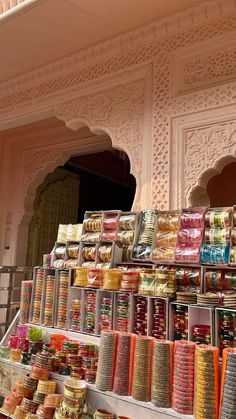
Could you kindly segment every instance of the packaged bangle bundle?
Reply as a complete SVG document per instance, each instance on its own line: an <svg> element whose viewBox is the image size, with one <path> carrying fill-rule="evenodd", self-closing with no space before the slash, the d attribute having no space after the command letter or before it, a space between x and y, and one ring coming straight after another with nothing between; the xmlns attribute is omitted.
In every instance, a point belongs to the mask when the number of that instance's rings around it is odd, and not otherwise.
<svg viewBox="0 0 236 419"><path fill-rule="evenodd" d="M153 242L155 234L157 221L159 214L158 210L151 209L149 210L141 211L140 216L138 227L138 232L133 249L132 254L132 259L145 260L149 260L150 258Z"/></svg>
<svg viewBox="0 0 236 419"><path fill-rule="evenodd" d="M103 332L102 331L99 351L98 365L97 370L96 382L96 386L99 390L104 391L112 391L115 366L115 362L116 352L117 347L118 333L113 331Z"/></svg>
<svg viewBox="0 0 236 419"><path fill-rule="evenodd" d="M214 208L212 209L208 209L205 215L205 231L203 244L201 248L201 256L200 258L202 263L211 264L223 264L228 263L229 255L229 247L230 237L232 218L232 208Z"/></svg>
<svg viewBox="0 0 236 419"><path fill-rule="evenodd" d="M86 287L88 283L88 268L86 267L78 267L73 270L73 286L84 287Z"/></svg>
<svg viewBox="0 0 236 419"><path fill-rule="evenodd" d="M84 329L85 333L92 334L96 333L95 332L96 309L97 294L95 290L85 291L85 318Z"/></svg>
<svg viewBox="0 0 236 419"><path fill-rule="evenodd" d="M82 230L82 224L59 224L58 230L57 241L58 242L64 243L67 241L79 241L81 240Z"/></svg>
<svg viewBox="0 0 236 419"><path fill-rule="evenodd" d="M32 290L32 286L33 282L30 280L28 281L22 281L21 284L21 288L20 307L20 315L19 320L21 324L24 324L28 322L30 309L31 296Z"/></svg>
<svg viewBox="0 0 236 419"><path fill-rule="evenodd" d="M140 272L138 292L139 294L150 295L155 295L156 287L156 271L152 269L144 269L144 270Z"/></svg>
<svg viewBox="0 0 236 419"><path fill-rule="evenodd" d="M200 345L196 347L195 366L195 390L194 411L194 415L196 419L218 419L218 379L219 381L218 373L219 349L215 347L208 345Z"/></svg>
<svg viewBox="0 0 236 419"><path fill-rule="evenodd" d="M172 212L168 212L162 211L157 221L157 229L154 246L151 257L154 262L167 261L173 261L175 252L179 222L180 214L176 211Z"/></svg>
<svg viewBox="0 0 236 419"><path fill-rule="evenodd" d="M192 262L199 262L200 252L200 247L202 242L202 238L204 225L204 218L205 208L190 208L188 209L183 209L181 213L179 229L177 239L177 245L175 253L175 261Z"/></svg>
<svg viewBox="0 0 236 419"><path fill-rule="evenodd" d="M210 291L203 294L198 294L197 297L197 304L211 306L218 306L222 304L222 293L217 291Z"/></svg>
<svg viewBox="0 0 236 419"><path fill-rule="evenodd" d="M151 374L152 362L153 338L141 336L137 336L135 342L135 344L133 370L132 395L133 399L146 402L151 400Z"/></svg>
<svg viewBox="0 0 236 419"><path fill-rule="evenodd" d="M68 270L58 271L58 295L57 308L56 323L56 327L64 329L66 328L67 320L67 310L68 294L69 282L70 284L69 272Z"/></svg>
<svg viewBox="0 0 236 419"><path fill-rule="evenodd" d="M196 344L193 342L184 340L175 342L174 361L173 393L172 406L175 411L181 414L189 415L193 415L194 391L194 372L195 354L195 350Z"/></svg>
<svg viewBox="0 0 236 419"><path fill-rule="evenodd" d="M201 324L197 324L192 327L192 331L193 341L197 344L210 344L211 342L211 329L209 325Z"/></svg>
<svg viewBox="0 0 236 419"><path fill-rule="evenodd" d="M104 296L102 299L100 309L100 331L108 331L112 330L113 320L113 316L112 312L113 310L112 297Z"/></svg>
<svg viewBox="0 0 236 419"><path fill-rule="evenodd" d="M66 252L68 259L78 259L79 253L79 243L68 243L66 248Z"/></svg>
<svg viewBox="0 0 236 419"><path fill-rule="evenodd" d="M157 296L164 297L175 298L176 292L176 268L168 266L160 266L154 271L156 271L156 275L155 294Z"/></svg>
<svg viewBox="0 0 236 419"><path fill-rule="evenodd" d="M103 270L98 268L92 268L88 270L88 282L87 286L89 287L96 288L101 288L103 284Z"/></svg>
<svg viewBox="0 0 236 419"><path fill-rule="evenodd" d="M117 330L120 332L128 332L129 326L130 306L130 295L127 293L117 293L116 296L116 303L115 330Z"/></svg>
<svg viewBox="0 0 236 419"><path fill-rule="evenodd" d="M66 256L66 245L62 243L56 243L53 250L52 251L53 256L52 259L52 267L57 268L63 268Z"/></svg>
<svg viewBox="0 0 236 419"><path fill-rule="evenodd" d="M184 303L193 303L193 304L197 303L197 295L201 289L201 273L200 268L176 267L176 287L177 291L176 294L176 298L177 302Z"/></svg>
<svg viewBox="0 0 236 419"><path fill-rule="evenodd" d="M46 326L51 327L53 326L54 306L55 285L55 271L49 271L46 276L45 281L46 282L45 287L44 307L43 318L43 324Z"/></svg>
<svg viewBox="0 0 236 419"><path fill-rule="evenodd" d="M119 229L117 235L117 240L121 242L124 246L132 245L134 241L134 235L136 219L136 213L121 213L119 220Z"/></svg>
<svg viewBox="0 0 236 419"><path fill-rule="evenodd" d="M147 333L147 317L148 301L146 297L138 296L135 297L134 310L134 321L133 330L135 334L140 335L146 335Z"/></svg>
<svg viewBox="0 0 236 419"><path fill-rule="evenodd" d="M138 290L140 279L140 272L138 271L132 270L122 271L121 285L120 283L120 290L124 291L133 292L138 292Z"/></svg>
<svg viewBox="0 0 236 419"><path fill-rule="evenodd" d="M154 405L158 407L167 408L171 408L172 396L173 372L174 342L159 340L154 340L153 356L152 373L152 383L151 400Z"/></svg>
<svg viewBox="0 0 236 419"><path fill-rule="evenodd" d="M133 349L135 336L131 334L125 333L120 333L118 337L117 352L114 379L113 392L119 395L126 396L130 395L131 388L130 377L131 367L131 356Z"/></svg>
<svg viewBox="0 0 236 419"><path fill-rule="evenodd" d="M34 281L35 281L34 288L34 293L32 293L32 303L33 301L32 308L32 323L36 324L40 324L41 307L42 294L43 286L44 270L39 268L35 270L35 274Z"/></svg>
<svg viewBox="0 0 236 419"><path fill-rule="evenodd" d="M220 402L220 406L219 419L234 419L235 415L236 403L236 376L235 372L236 368L236 349L224 349L222 357L222 366L221 381Z"/></svg>
<svg viewBox="0 0 236 419"><path fill-rule="evenodd" d="M127 262L131 261L133 248L133 245L125 245L124 247L123 245L122 256L122 262Z"/></svg>
<svg viewBox="0 0 236 419"><path fill-rule="evenodd" d="M236 206L234 206L233 209L233 219L232 224L233 226L231 230L230 251L230 255L229 260L230 264L236 264Z"/></svg>
<svg viewBox="0 0 236 419"><path fill-rule="evenodd" d="M111 267L112 261L112 249L113 249L111 244L101 244L100 242L97 253L97 262L96 267L102 269L100 268L107 269L105 268L109 269Z"/></svg>
<svg viewBox="0 0 236 419"><path fill-rule="evenodd" d="M101 239L110 241L116 240L117 237L118 223L120 211L105 211L104 210L103 215L102 232Z"/></svg>
<svg viewBox="0 0 236 419"><path fill-rule="evenodd" d="M93 268L95 267L96 251L96 246L94 245L90 245L82 243L81 242L80 255L80 264L82 267Z"/></svg>
<svg viewBox="0 0 236 419"><path fill-rule="evenodd" d="M174 324L174 340L187 340L188 338L188 306L184 305L177 304L173 306L173 312L174 320L173 318Z"/></svg>
<svg viewBox="0 0 236 419"><path fill-rule="evenodd" d="M219 313L218 324L218 330L219 332L217 345L220 349L221 353L224 349L228 348L232 348L236 347L236 313L224 310L221 310L217 313Z"/></svg>
<svg viewBox="0 0 236 419"><path fill-rule="evenodd" d="M236 308L236 291L234 290L223 290L221 296L222 300L221 301L222 306L226 307L235 308Z"/></svg>
<svg viewBox="0 0 236 419"><path fill-rule="evenodd" d="M167 304L168 304L166 300L158 298L152 298L150 301L152 313L151 332L151 336L152 336L157 339L162 339L160 340L166 339L167 335Z"/></svg>
<svg viewBox="0 0 236 419"><path fill-rule="evenodd" d="M74 331L80 331L81 313L81 300L79 299L72 299L71 304L71 330Z"/></svg>
<svg viewBox="0 0 236 419"><path fill-rule="evenodd" d="M122 276L122 271L119 269L105 269L103 275L103 288L109 290L119 290Z"/></svg>
<svg viewBox="0 0 236 419"><path fill-rule="evenodd" d="M101 235L102 221L102 213L100 212L89 212L89 211L85 213L85 217L83 223L83 233L81 239L82 242L97 243L99 240Z"/></svg>

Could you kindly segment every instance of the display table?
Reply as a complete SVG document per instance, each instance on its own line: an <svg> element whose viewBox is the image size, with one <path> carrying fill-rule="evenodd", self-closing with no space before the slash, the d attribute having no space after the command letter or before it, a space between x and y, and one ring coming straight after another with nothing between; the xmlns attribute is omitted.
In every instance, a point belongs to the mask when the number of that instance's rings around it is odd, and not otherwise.
<svg viewBox="0 0 236 419"><path fill-rule="evenodd" d="M166 419L171 418L188 419L192 419L193 416L182 415L177 413L171 409L158 408L149 402L140 402L135 400L129 396L120 396L110 392L103 392L98 390L95 385L86 383L87 387L87 408L88 414L92 415L97 408L105 409L109 411L113 411L121 415L127 416L133 419ZM31 366L15 362L13 363L6 359L0 359L0 367L1 375L6 378L1 387L1 395L6 396L10 390L7 386L17 377L23 377L31 370ZM69 338L93 343L99 346L100 341L100 337L53 328L42 327L43 331L43 334L54 333L63 334ZM60 375L56 373L50 373L50 377L57 382L57 391L63 393L63 382L69 377ZM8 338L8 335L15 332L18 320L18 315L17 315L11 325L7 333L1 343L5 345Z"/></svg>

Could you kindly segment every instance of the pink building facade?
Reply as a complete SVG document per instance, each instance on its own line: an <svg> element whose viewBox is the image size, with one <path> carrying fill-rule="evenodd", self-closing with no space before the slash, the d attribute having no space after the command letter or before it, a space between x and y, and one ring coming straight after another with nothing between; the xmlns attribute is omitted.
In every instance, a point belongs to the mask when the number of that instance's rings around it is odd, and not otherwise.
<svg viewBox="0 0 236 419"><path fill-rule="evenodd" d="M133 208L139 210L143 208L177 209L184 206L209 204L206 189L208 180L236 158L236 1L220 0L204 2L176 14L155 20L146 25L107 40L73 54L33 69L21 75L2 81L0 87L0 264L25 263L28 227L33 211L33 204L37 188L48 173L64 163L73 155L104 149L109 146L124 150L128 154L137 186Z"/></svg>

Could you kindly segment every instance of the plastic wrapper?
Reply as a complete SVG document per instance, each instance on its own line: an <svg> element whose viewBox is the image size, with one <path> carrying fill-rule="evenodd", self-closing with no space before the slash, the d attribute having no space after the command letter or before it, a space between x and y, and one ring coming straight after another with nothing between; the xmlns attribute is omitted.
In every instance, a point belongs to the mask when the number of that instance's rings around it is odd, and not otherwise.
<svg viewBox="0 0 236 419"><path fill-rule="evenodd" d="M103 214L103 222L102 229L101 240L112 240L110 241L116 240L117 233L118 227L118 223L119 213L118 211L114 211L108 212L110 211L105 211Z"/></svg>
<svg viewBox="0 0 236 419"><path fill-rule="evenodd" d="M134 230L128 230L126 231L122 230L117 233L117 240L121 242L122 244L127 245L132 244L134 240Z"/></svg>
<svg viewBox="0 0 236 419"><path fill-rule="evenodd" d="M70 245L69 243L66 249L67 256L70 260L70 258L74 258L78 259L79 253L79 244L74 243L70 243Z"/></svg>
<svg viewBox="0 0 236 419"><path fill-rule="evenodd" d="M130 246L125 245L127 246L123 246L122 255L122 262L127 262L131 261L133 248L133 245L128 245Z"/></svg>
<svg viewBox="0 0 236 419"><path fill-rule="evenodd" d="M65 260L64 265L65 268L75 268L78 264L78 260L74 258L70 258L70 259Z"/></svg>
<svg viewBox="0 0 236 419"><path fill-rule="evenodd" d="M176 269L171 267L164 267L160 266L160 267L156 269L156 275L155 294L156 296L165 297L171 297L169 298L175 297L176 291Z"/></svg>
<svg viewBox="0 0 236 419"><path fill-rule="evenodd" d="M74 269L73 273L74 277L73 284L75 286L86 287L88 283L88 268L86 267L78 267Z"/></svg>
<svg viewBox="0 0 236 419"><path fill-rule="evenodd" d="M135 229L136 215L137 214L126 214L122 215L122 213L119 219L119 230L133 230Z"/></svg>
<svg viewBox="0 0 236 419"><path fill-rule="evenodd" d="M210 291L202 294L198 294L197 297L197 304L210 306L214 306L213 307L221 305L222 301L222 293L217 291Z"/></svg>
<svg viewBox="0 0 236 419"><path fill-rule="evenodd" d="M70 224L66 225L60 224L59 225L58 229L57 242L65 243L67 241L80 241L82 232L82 224Z"/></svg>
<svg viewBox="0 0 236 419"><path fill-rule="evenodd" d="M100 262L107 262L105 263L111 262L112 258L112 245L101 245L98 249L98 256L100 260Z"/></svg>
<svg viewBox="0 0 236 419"><path fill-rule="evenodd" d="M138 233L135 244L133 248L132 257L134 259L150 259L151 252L156 228L156 225L159 213L157 210L147 210L142 212L141 210L139 223L138 228Z"/></svg>
<svg viewBox="0 0 236 419"><path fill-rule="evenodd" d="M176 244L178 228L179 224L179 218L180 216L178 212L162 212L159 217L157 221L157 231L154 246L151 257L153 261L173 261Z"/></svg>
<svg viewBox="0 0 236 419"><path fill-rule="evenodd" d="M215 229L219 228L219 229L227 227L230 227L232 222L232 209L231 207L225 208L221 207L223 208L215 208L209 209L206 211L205 218L205 224L207 228L211 228Z"/></svg>
<svg viewBox="0 0 236 419"><path fill-rule="evenodd" d="M178 244L181 246L190 246L188 247L195 246L200 246L202 241L202 230L200 229L194 228L191 228L187 229L183 229L179 231L178 236Z"/></svg>
<svg viewBox="0 0 236 419"><path fill-rule="evenodd" d="M180 223L180 229L192 229L196 228L198 229L202 229L204 224L204 218L205 208L199 208L193 209L195 208L190 208L188 209L183 209L181 214Z"/></svg>
<svg viewBox="0 0 236 419"><path fill-rule="evenodd" d="M229 244L221 245L223 246L217 245L210 245L204 244L201 246L201 250L200 259L201 263L210 264L226 264L228 263L229 255Z"/></svg>
<svg viewBox="0 0 236 419"><path fill-rule="evenodd" d="M230 239L230 228L206 228L205 230L205 234L204 239L205 243L215 245L228 243Z"/></svg>
<svg viewBox="0 0 236 419"><path fill-rule="evenodd" d="M53 251L54 255L56 259L64 259L66 254L66 246L64 245L56 245Z"/></svg>
<svg viewBox="0 0 236 419"><path fill-rule="evenodd" d="M146 269L142 271L141 270L140 275L139 287L138 290L139 294L150 295L155 295L156 287L156 274L155 270L151 269Z"/></svg>
<svg viewBox="0 0 236 419"><path fill-rule="evenodd" d="M189 247L185 246L177 246L176 248L175 255L175 259L178 263L178 261L189 262L199 262L200 252L200 246L195 246L197 245Z"/></svg>
<svg viewBox="0 0 236 419"><path fill-rule="evenodd" d="M118 269L106 269L105 271L104 269L103 280L103 288L109 290L119 290L122 276L122 271Z"/></svg>
<svg viewBox="0 0 236 419"><path fill-rule="evenodd" d="M88 287L97 288L101 288L103 283L103 269L93 268L88 270L88 276L87 274L88 279L88 283L87 285Z"/></svg>
<svg viewBox="0 0 236 419"><path fill-rule="evenodd" d="M134 292L138 292L138 290L140 279L140 272L138 271L131 270L123 272L122 273L122 277L121 282L120 289L124 291Z"/></svg>
<svg viewBox="0 0 236 419"><path fill-rule="evenodd" d="M58 269L60 269L64 267L65 260L63 259L55 259L52 264L52 267Z"/></svg>
<svg viewBox="0 0 236 419"><path fill-rule="evenodd" d="M87 232L82 235L82 239L81 239L83 242L94 243L98 242L100 238L101 233L99 232Z"/></svg>

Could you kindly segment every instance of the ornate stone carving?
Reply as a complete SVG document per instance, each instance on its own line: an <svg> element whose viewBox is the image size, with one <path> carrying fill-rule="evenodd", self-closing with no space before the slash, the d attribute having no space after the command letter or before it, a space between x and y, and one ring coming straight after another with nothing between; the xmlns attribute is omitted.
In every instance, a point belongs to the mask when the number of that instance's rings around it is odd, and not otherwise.
<svg viewBox="0 0 236 419"><path fill-rule="evenodd" d="M185 192L187 204L191 205L191 194L197 184L201 184L201 177L209 170L217 167L217 165L221 160L230 156L236 156L236 144L234 136L236 132L236 119L234 120L215 124L195 129L190 129L186 131L184 140L185 146ZM201 185L206 187L208 185Z"/></svg>
<svg viewBox="0 0 236 419"><path fill-rule="evenodd" d="M231 41L223 36L223 39L218 39L216 43L203 42L199 44L198 52L197 53L191 49L183 50L174 54L172 61L172 94L174 95L198 89L206 86L208 87L214 84L221 83L236 79L236 47L235 34ZM229 45L232 41L234 45Z"/></svg>
<svg viewBox="0 0 236 419"><path fill-rule="evenodd" d="M26 151L23 155L22 174L21 183L21 187L23 191L24 196L27 188L34 179L36 172L37 172L50 162L55 162L59 154L59 151L57 147L52 147L54 148L39 150L34 150Z"/></svg>
<svg viewBox="0 0 236 419"><path fill-rule="evenodd" d="M142 169L142 159L143 131L144 109L144 79L117 86L108 90L85 96L58 106L55 110L55 114L58 118L63 120L68 127L75 126L77 129L81 121L87 124L93 132L105 131L110 136L113 146L126 152L130 158L131 172L136 178L140 188L140 176ZM136 206L138 204L136 197Z"/></svg>

